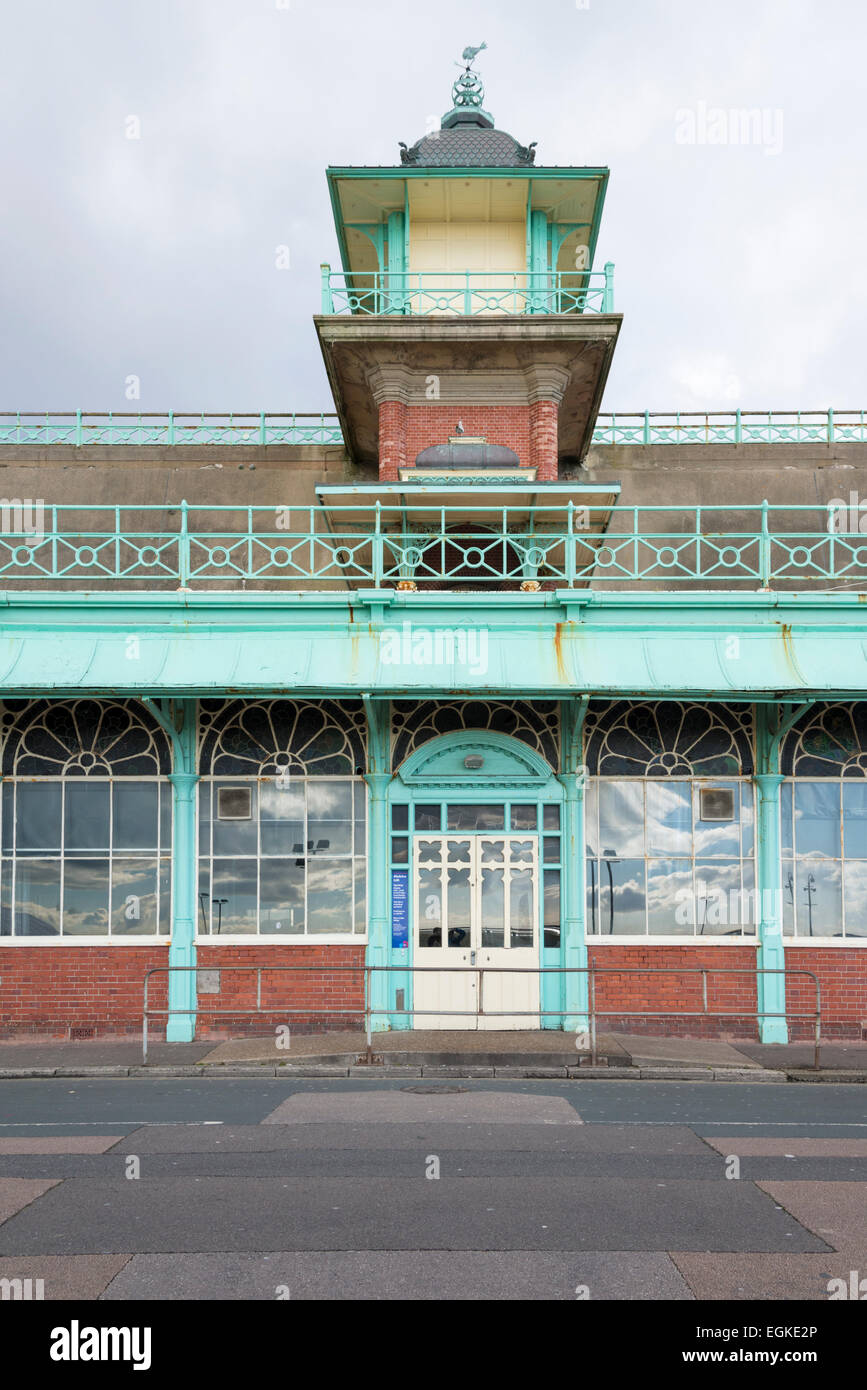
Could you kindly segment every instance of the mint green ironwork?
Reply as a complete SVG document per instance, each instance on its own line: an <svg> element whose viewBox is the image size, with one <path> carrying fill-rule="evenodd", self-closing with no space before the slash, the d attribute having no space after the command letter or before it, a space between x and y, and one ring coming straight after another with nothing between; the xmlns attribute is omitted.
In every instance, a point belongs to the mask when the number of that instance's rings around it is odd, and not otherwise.
<svg viewBox="0 0 867 1390"><path fill-rule="evenodd" d="M689 587L794 591L831 584L867 589L867 536L837 528L847 513L821 506L582 506L580 531L567 502L486 506L480 501L432 507L421 500L287 508L211 506L54 506L46 508L38 535L15 528L14 503L4 502L0 542L0 581L33 588L70 580L80 589L138 581L186 589L236 581L331 587L392 586L411 574L418 583L471 580L475 588L522 582L528 575L580 590L624 583L653 590Z"/></svg>
<svg viewBox="0 0 867 1390"><path fill-rule="evenodd" d="M757 824L758 969L773 972L785 971L785 954L782 931L781 820L780 789L785 779L780 772L780 751L784 737L810 706L806 703L793 711L787 710L781 719L778 706L757 705L757 770L754 778L758 793ZM757 976L758 1006L761 1013L760 1036L763 1043L785 1043L789 1040L786 1019L786 981L784 972Z"/></svg>
<svg viewBox="0 0 867 1390"><path fill-rule="evenodd" d="M167 413L118 414L74 412L0 412L0 446L32 445L193 447L208 445L251 447L277 444L342 446L343 438L336 413L271 414L264 412L232 415ZM642 445L867 442L867 411L763 412L735 410L730 412L600 413L594 430L593 445ZM331 295L329 266L323 270L323 314L337 313ZM391 299L395 312L411 298L402 280ZM520 283L515 289L517 312L527 312L528 288ZM465 284L448 292L465 303ZM503 298L504 312L509 310L509 298ZM522 283L527 276L511 277ZM373 297L373 286L366 293Z"/></svg>
<svg viewBox="0 0 867 1390"><path fill-rule="evenodd" d="M235 414L188 414L175 412L130 414L73 412L0 413L0 446L9 445L125 446L194 447L210 445L251 447L264 444L307 445L342 445L343 439L335 413L269 414L258 412Z"/></svg>
<svg viewBox="0 0 867 1390"><path fill-rule="evenodd" d="M556 272L543 267L524 272L468 271L408 271L396 287L388 273L330 271L326 288L323 277L323 313L372 315L405 313L411 317L546 314L613 313L613 264L609 262L604 271ZM547 229L542 250L536 219L546 215L533 213L531 231L531 261L535 267L538 255L547 258Z"/></svg>
<svg viewBox="0 0 867 1390"><path fill-rule="evenodd" d="M867 442L867 412L861 410L796 412L792 411L756 411L737 410L713 412L650 412L600 413L592 437L595 445L758 443L828 443L838 441Z"/></svg>
<svg viewBox="0 0 867 1390"><path fill-rule="evenodd" d="M365 780L369 788L368 841L368 937L367 964L374 966L387 966L391 964L391 926L387 895L388 883L383 867L390 862L389 848L388 793L391 780L390 705L387 701L375 701L367 694L363 698L368 724L368 768ZM403 977L380 972L369 982L370 1008L382 1011L394 1007L390 995L393 989L407 987ZM394 1019L391 1026L408 1027L406 1019ZM380 1013L379 1028L388 1028L389 1020Z"/></svg>
<svg viewBox="0 0 867 1390"><path fill-rule="evenodd" d="M586 783L586 770L583 764L583 730L590 697L584 694L580 699L564 702L561 708L561 771L558 778L564 788L561 873L561 966L586 971L588 964L588 953L585 929L586 890L585 825L584 807ZM588 1025L588 975L583 973L558 976L561 992L559 1007L566 1011L561 1026L567 1030L585 1030Z"/></svg>
<svg viewBox="0 0 867 1390"><path fill-rule="evenodd" d="M198 778L196 767L197 739L197 704L196 700L164 701L159 705L149 697L142 700L171 740L173 756L173 772L168 777L173 789L172 854L173 877L172 894L172 932L169 953L169 967L180 967L169 976L169 1017L167 1025L167 1042L191 1042L195 1036L196 976L193 972L196 965L196 801Z"/></svg>

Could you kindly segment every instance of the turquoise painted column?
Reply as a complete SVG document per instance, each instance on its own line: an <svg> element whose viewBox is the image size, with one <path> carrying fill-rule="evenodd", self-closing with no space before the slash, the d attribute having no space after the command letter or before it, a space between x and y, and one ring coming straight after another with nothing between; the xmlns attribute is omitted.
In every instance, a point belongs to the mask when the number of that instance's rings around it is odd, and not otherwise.
<svg viewBox="0 0 867 1390"><path fill-rule="evenodd" d="M755 778L758 800L756 834L758 903L758 939L757 966L759 970L783 970L785 963L782 927L781 813L780 788L785 779L779 772L779 727L777 710L760 705L757 709L757 771ZM762 1012L778 1014L782 1017L760 1019L760 1038L763 1043L787 1043L788 1029L785 1016L786 1000L786 983L784 974L757 976L758 1009Z"/></svg>
<svg viewBox="0 0 867 1390"><path fill-rule="evenodd" d="M532 313L553 312L548 303L549 284L548 279L548 221L546 213L540 210L533 210L530 214L530 287L529 302Z"/></svg>
<svg viewBox="0 0 867 1390"><path fill-rule="evenodd" d="M406 249L405 215L403 211L389 213L387 226L388 264L388 306L386 311L392 313L404 313L406 309L406 274L407 270Z"/></svg>
<svg viewBox="0 0 867 1390"><path fill-rule="evenodd" d="M367 964L373 966L388 966L391 960L390 921L388 886L389 844L388 793L391 780L390 765L390 704L386 701L374 701L365 695L364 702L368 724L368 771L365 779L369 788L368 855L368 929ZM370 975L370 1001L373 1008L384 1010L389 1007L397 977L383 972ZM407 1020L390 1020L387 1014L381 1013L372 1017L373 1031L388 1031L392 1023L397 1027L409 1027Z"/></svg>
<svg viewBox="0 0 867 1390"><path fill-rule="evenodd" d="M566 967L587 969L588 959L585 928L585 800L586 770L583 765L583 727L589 700L585 697L562 706L562 771L558 778L564 788L562 837L561 904L561 964ZM561 1006L566 1011L561 1027L568 1031L585 1031L588 1026L588 978L586 974L574 975L561 976L563 983L560 990Z"/></svg>
<svg viewBox="0 0 867 1390"><path fill-rule="evenodd" d="M170 967L196 967L195 935L196 931L197 841L196 791L198 782L197 765L197 703L194 699L166 702L169 708L158 708L153 701L145 698L144 702L170 737L173 756L173 770L169 777L173 790L172 853L172 926L168 963ZM197 996L196 975L190 971L169 975L168 1002L169 1009L184 1011L168 1015L167 1042L189 1042L195 1038Z"/></svg>

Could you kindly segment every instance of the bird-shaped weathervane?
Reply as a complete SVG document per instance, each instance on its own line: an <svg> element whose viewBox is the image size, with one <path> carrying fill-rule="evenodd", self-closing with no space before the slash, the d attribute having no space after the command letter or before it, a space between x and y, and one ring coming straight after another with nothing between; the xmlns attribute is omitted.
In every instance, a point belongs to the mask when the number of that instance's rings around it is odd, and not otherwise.
<svg viewBox="0 0 867 1390"><path fill-rule="evenodd" d="M469 72L477 55L488 47L485 41L480 46L476 47L469 46L464 49L462 57Z"/></svg>

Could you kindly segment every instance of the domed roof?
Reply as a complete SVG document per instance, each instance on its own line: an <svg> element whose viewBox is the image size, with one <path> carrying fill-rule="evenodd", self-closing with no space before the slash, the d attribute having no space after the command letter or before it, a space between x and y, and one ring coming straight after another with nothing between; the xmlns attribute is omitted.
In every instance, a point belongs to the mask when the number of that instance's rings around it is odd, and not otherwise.
<svg viewBox="0 0 867 1390"><path fill-rule="evenodd" d="M427 168L484 167L521 168L534 164L536 142L524 147L509 134L495 128L493 118L483 109L484 89L479 75L472 67L473 58L487 45L483 44L478 48L466 48L463 55L466 67L454 84L452 89L453 109L443 117L440 130L429 132L410 147L400 141L402 164Z"/></svg>
<svg viewBox="0 0 867 1390"><path fill-rule="evenodd" d="M458 167L504 167L515 168L531 166L535 160L535 142L529 146L524 146L508 133L496 129L484 118L473 116L448 127L425 135L411 147L401 144L401 160L403 164L431 168Z"/></svg>

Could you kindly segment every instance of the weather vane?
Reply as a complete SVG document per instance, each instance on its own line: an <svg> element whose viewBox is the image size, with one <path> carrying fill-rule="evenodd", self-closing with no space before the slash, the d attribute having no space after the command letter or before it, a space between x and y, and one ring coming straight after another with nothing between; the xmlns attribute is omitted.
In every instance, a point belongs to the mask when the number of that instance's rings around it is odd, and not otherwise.
<svg viewBox="0 0 867 1390"><path fill-rule="evenodd" d="M462 74L453 84L453 100L455 108L481 109L484 101L484 89L479 75L472 65L477 55L488 47L484 41L479 47L467 46L462 53L463 62L455 65L465 68Z"/></svg>
<svg viewBox="0 0 867 1390"><path fill-rule="evenodd" d="M466 71L470 72L473 62L478 54L488 47L485 41L480 46L476 47L467 46L462 53L462 58L466 66ZM462 63L457 63L456 66L462 66Z"/></svg>

